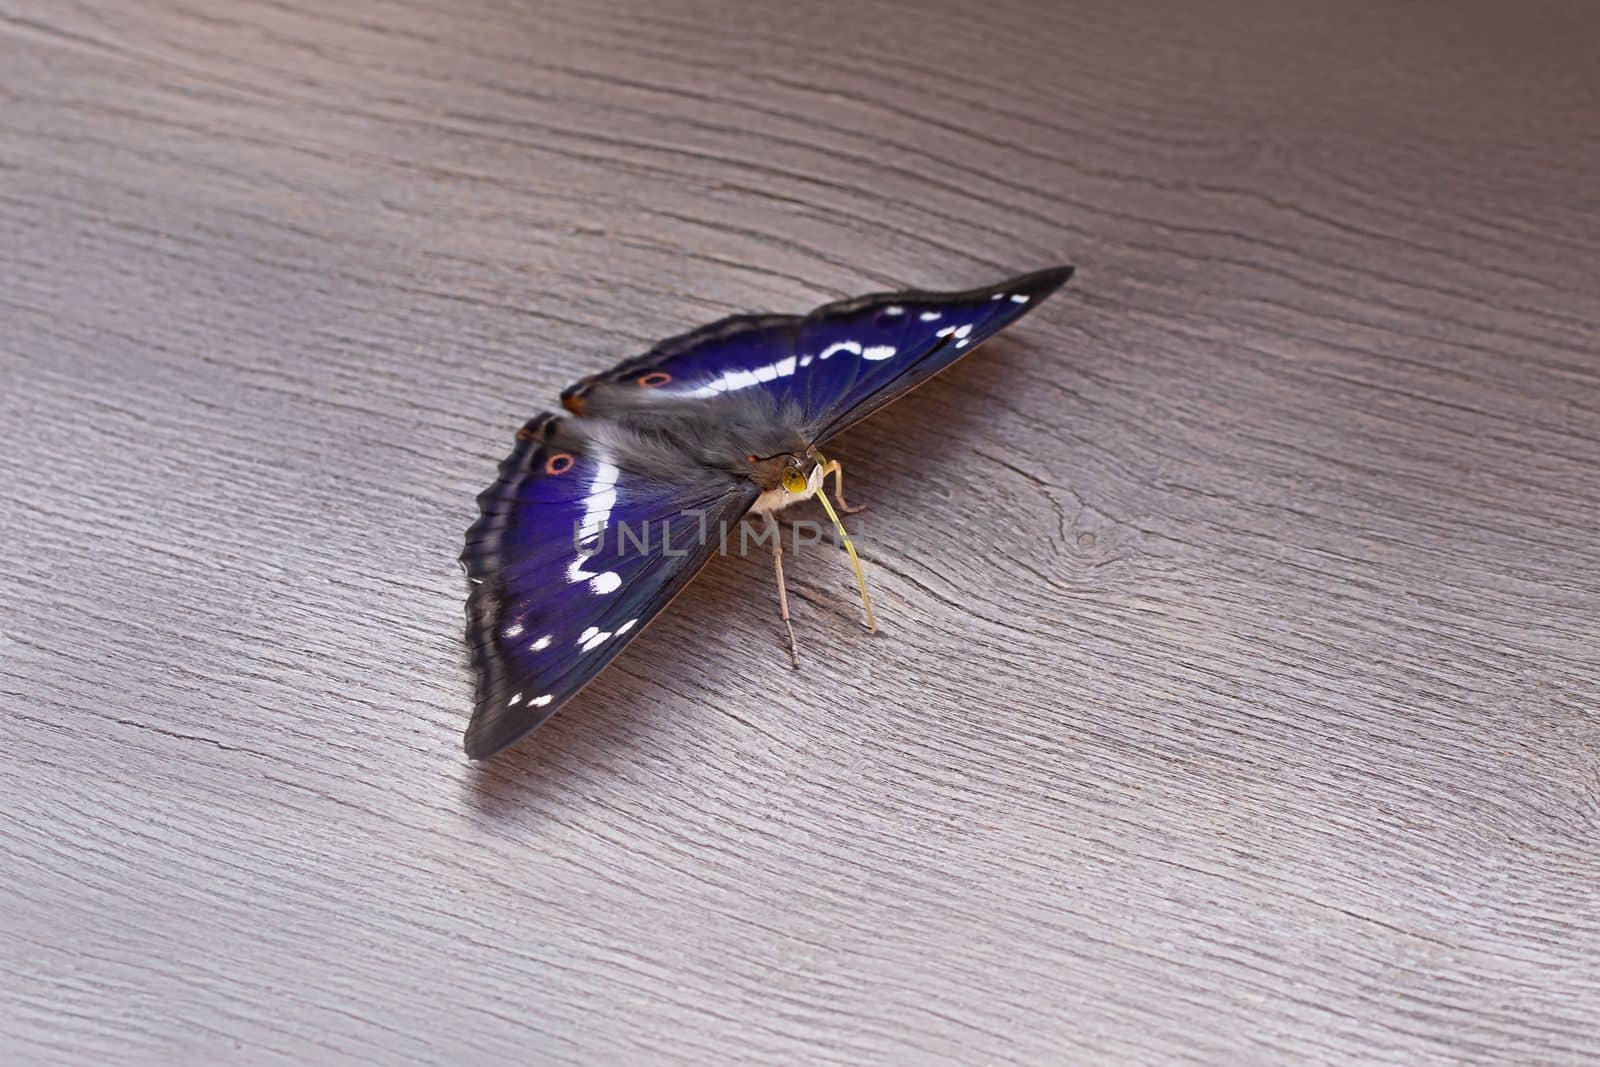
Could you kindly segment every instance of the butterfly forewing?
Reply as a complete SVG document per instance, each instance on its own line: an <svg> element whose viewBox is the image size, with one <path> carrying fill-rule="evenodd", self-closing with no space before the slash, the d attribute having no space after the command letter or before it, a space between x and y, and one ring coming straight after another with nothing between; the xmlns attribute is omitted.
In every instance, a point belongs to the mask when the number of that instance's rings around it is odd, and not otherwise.
<svg viewBox="0 0 1600 1067"><path fill-rule="evenodd" d="M715 408L718 401L759 389L774 401L773 410L786 413L808 442L816 445L938 372L1032 308L1066 281L1073 269L1062 267L1015 278L999 285L957 293L902 292L877 295L826 305L805 316L736 316L658 344L650 353L567 388L562 399L571 409L599 415L636 409L642 400Z"/></svg>
<svg viewBox="0 0 1600 1067"><path fill-rule="evenodd" d="M678 482L640 475L602 454L548 441L557 418L545 414L524 428L496 483L479 496L481 517L469 533L462 558L469 578L468 637L478 675L477 706L465 743L474 759L494 753L540 724L605 666L686 583L717 548L720 531L746 511L757 490L730 483L718 489L690 476Z"/></svg>

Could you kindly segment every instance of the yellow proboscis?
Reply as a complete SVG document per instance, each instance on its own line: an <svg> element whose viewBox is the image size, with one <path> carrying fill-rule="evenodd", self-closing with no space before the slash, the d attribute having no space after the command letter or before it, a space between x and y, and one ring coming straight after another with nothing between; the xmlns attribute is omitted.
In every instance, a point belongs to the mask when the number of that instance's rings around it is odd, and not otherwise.
<svg viewBox="0 0 1600 1067"><path fill-rule="evenodd" d="M851 559L865 612L868 630L876 633L876 625L871 603L858 554L837 513L824 491L819 486L816 495L833 523Z"/></svg>

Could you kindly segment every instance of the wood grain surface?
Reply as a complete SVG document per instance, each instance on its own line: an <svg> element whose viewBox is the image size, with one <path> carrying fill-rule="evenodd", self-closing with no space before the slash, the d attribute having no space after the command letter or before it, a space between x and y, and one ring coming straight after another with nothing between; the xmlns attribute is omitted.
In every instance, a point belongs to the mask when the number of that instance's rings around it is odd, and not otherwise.
<svg viewBox="0 0 1600 1067"><path fill-rule="evenodd" d="M1594 1063L1600 1056L1600 66L1600 6L1583 2L830 2L369 0L0 0L0 1061L19 1064L206 1063ZM822 549L789 560L804 671L786 667L766 557L721 559L581 697L505 759L473 766L459 752L472 692L462 645L461 537L516 428L570 381L708 319L903 286L966 287L1062 260L1080 267L1072 286L978 355L840 440L883 633L862 633L848 568Z"/></svg>

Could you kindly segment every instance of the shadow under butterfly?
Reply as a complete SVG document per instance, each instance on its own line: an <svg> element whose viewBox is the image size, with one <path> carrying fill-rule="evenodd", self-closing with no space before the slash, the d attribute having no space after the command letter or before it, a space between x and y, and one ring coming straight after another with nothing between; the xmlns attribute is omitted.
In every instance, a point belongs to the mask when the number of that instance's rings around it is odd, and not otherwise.
<svg viewBox="0 0 1600 1067"><path fill-rule="evenodd" d="M461 558L471 585L467 606L467 636L477 677L476 708L465 735L465 751L473 760L491 757L540 725L598 674L726 543L726 532L750 512L765 516L773 545L780 611L793 661L798 664L784 585L775 512L816 495L832 519L853 562L869 629L876 625L857 557L822 483L830 473L843 511L842 469L818 450L828 439L940 372L1065 284L1074 268L1063 266L1021 276L994 286L956 293L902 292L868 296L823 306L804 316L744 315L724 319L657 345L649 353L567 387L560 399L569 414L542 413L524 425L494 484L479 496L480 517L469 530Z"/></svg>

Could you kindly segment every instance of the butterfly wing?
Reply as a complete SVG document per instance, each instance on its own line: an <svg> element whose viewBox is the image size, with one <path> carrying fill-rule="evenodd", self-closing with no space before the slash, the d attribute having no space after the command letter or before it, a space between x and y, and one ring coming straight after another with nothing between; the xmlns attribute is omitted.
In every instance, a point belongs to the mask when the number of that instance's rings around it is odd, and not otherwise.
<svg viewBox="0 0 1600 1067"><path fill-rule="evenodd" d="M702 567L719 545L719 532L738 520L758 494L754 484L671 478L657 469L645 474L623 465L626 461L558 432L563 419L544 413L518 432L516 448L501 465L499 479L479 497L480 517L468 532L462 558L470 583L467 635L478 680L476 709L465 736L466 753L477 760L494 754L542 723L601 670Z"/></svg>
<svg viewBox="0 0 1600 1067"><path fill-rule="evenodd" d="M761 389L775 402L774 410L791 412L807 442L818 444L921 383L1027 312L1067 281L1073 268L1059 267L1014 278L998 285L956 293L899 292L874 295L823 306L805 316L735 316L660 343L647 354L570 386L562 395L563 404L576 413L602 415L696 403L711 408Z"/></svg>

